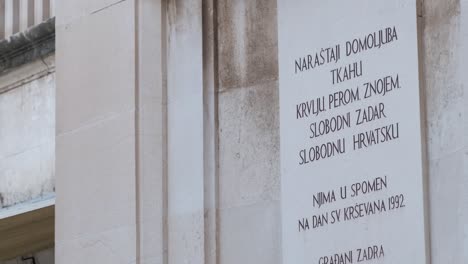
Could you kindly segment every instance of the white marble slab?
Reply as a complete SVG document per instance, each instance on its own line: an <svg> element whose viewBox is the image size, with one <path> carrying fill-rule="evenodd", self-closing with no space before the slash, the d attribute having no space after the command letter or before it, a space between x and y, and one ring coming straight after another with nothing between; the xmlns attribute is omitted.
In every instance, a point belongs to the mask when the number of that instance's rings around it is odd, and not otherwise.
<svg viewBox="0 0 468 264"><path fill-rule="evenodd" d="M281 162L283 253L283 263L327 263L426 263L426 239L424 213L418 66L416 14L416 0L358 0L353 1L337 0L326 1L312 0L298 0L292 4L286 0L279 0L278 6L280 89Z"/></svg>

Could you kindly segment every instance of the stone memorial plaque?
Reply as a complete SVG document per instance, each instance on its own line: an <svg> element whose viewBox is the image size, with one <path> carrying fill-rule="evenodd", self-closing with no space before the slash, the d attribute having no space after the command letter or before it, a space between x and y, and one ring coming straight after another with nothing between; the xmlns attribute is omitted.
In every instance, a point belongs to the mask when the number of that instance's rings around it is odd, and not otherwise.
<svg viewBox="0 0 468 264"><path fill-rule="evenodd" d="M310 0L278 0L280 103L282 196L283 264L317 263L322 264L377 263L399 264L408 263L426 263L426 244L423 185L418 69L416 0L332 0L328 1Z"/></svg>

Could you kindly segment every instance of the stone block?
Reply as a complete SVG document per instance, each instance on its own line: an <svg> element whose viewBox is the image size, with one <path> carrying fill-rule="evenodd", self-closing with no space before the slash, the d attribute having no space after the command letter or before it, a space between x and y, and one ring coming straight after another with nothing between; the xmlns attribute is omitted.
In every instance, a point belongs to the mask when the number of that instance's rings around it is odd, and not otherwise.
<svg viewBox="0 0 468 264"><path fill-rule="evenodd" d="M278 200L280 187L279 138L278 82L272 81L253 86L240 89L230 90L219 94L219 169L220 207L223 208L251 204L263 201Z"/></svg>
<svg viewBox="0 0 468 264"><path fill-rule="evenodd" d="M219 71L220 89L223 90L231 88L237 88L256 85L266 81L278 80L278 67L277 26L277 14L276 1L268 0L241 0L239 1L220 1L218 10L219 40L218 46L219 58Z"/></svg>
<svg viewBox="0 0 468 264"><path fill-rule="evenodd" d="M93 123L133 108L135 102L134 97L135 91L134 62L134 29L133 6L129 0L115 6L110 10L105 10L84 20L80 20L68 25L61 25L57 27L57 79L58 86L57 93L57 134L73 130L79 127ZM70 1L75 3L80 1Z"/></svg>
<svg viewBox="0 0 468 264"><path fill-rule="evenodd" d="M235 207L220 210L220 220L219 243L221 246L219 253L220 263L227 264L243 263L244 264L278 264L282 263L281 236L281 221L280 210L278 201L270 201L268 202L261 202L247 206Z"/></svg>

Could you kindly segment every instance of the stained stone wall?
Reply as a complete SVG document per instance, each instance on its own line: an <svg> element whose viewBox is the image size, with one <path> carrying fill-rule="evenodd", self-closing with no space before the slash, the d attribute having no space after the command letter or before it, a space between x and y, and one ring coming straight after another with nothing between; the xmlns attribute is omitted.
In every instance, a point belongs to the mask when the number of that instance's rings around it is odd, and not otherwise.
<svg viewBox="0 0 468 264"><path fill-rule="evenodd" d="M53 195L55 187L55 174L54 169L55 153L55 88L54 57L50 56L44 60L38 60L0 75L0 208L7 207L20 203Z"/></svg>
<svg viewBox="0 0 468 264"><path fill-rule="evenodd" d="M239 1L219 1L218 12L218 37L219 70L218 105L219 125L218 129L219 143L219 244L220 263L281 263L280 180L279 147L279 113L277 19L276 1L261 0L257 1L241 0Z"/></svg>
<svg viewBox="0 0 468 264"><path fill-rule="evenodd" d="M422 85L422 97L425 104L425 112L426 122L425 126L427 155L428 191L429 217L431 244L431 255L432 263L464 263L468 261L466 227L468 213L466 189L468 182L468 172L466 165L468 161L466 123L468 98L466 94L467 88L464 82L466 78L466 27L466 1L453 0L447 1L425 0L422 4L421 13L419 18L421 39L420 51L421 55Z"/></svg>

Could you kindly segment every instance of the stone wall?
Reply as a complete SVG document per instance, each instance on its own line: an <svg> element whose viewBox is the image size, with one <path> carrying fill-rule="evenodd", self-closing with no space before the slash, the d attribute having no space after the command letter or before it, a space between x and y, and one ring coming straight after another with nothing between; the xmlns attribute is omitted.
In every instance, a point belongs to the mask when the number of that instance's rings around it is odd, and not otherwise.
<svg viewBox="0 0 468 264"><path fill-rule="evenodd" d="M281 240L279 134L278 58L276 1L262 0L253 1L241 0L239 1L219 1L217 19L219 71L218 104L219 125L218 129L219 149L219 263L281 263Z"/></svg>
<svg viewBox="0 0 468 264"><path fill-rule="evenodd" d="M281 263L281 216L280 199L278 63L276 0L204 1L165 1L107 0L93 1L71 0L66 3L57 3L57 166L57 194L56 255L59 263ZM463 263L467 261L466 242L467 197L465 193L467 165L467 99L465 95L462 40L467 38L462 25L465 2L427 0L419 2L421 81L426 160L429 217L428 230L432 241L431 252L432 263Z"/></svg>
<svg viewBox="0 0 468 264"><path fill-rule="evenodd" d="M135 150L135 77L134 2L129 0L125 1L80 1L57 1L56 12L56 56L57 74L56 105L56 171L57 177L56 222L56 263L132 263L136 257Z"/></svg>
<svg viewBox="0 0 468 264"><path fill-rule="evenodd" d="M468 160L467 152L466 113L467 97L464 82L466 68L463 53L466 57L462 39L466 26L461 24L466 14L462 12L462 4L460 0L441 1L433 0L423 0L419 21L420 25L421 43L419 48L421 56L422 88L422 96L425 107L425 123L427 162L429 219L431 243L431 255L432 263L464 263L468 261L466 249L466 239L467 201L466 189L468 182L466 164Z"/></svg>
<svg viewBox="0 0 468 264"><path fill-rule="evenodd" d="M0 77L0 200L0 208L34 199L52 195L55 189L55 174L54 170L55 152L55 74L53 68L53 56L43 61L36 61L9 72Z"/></svg>

